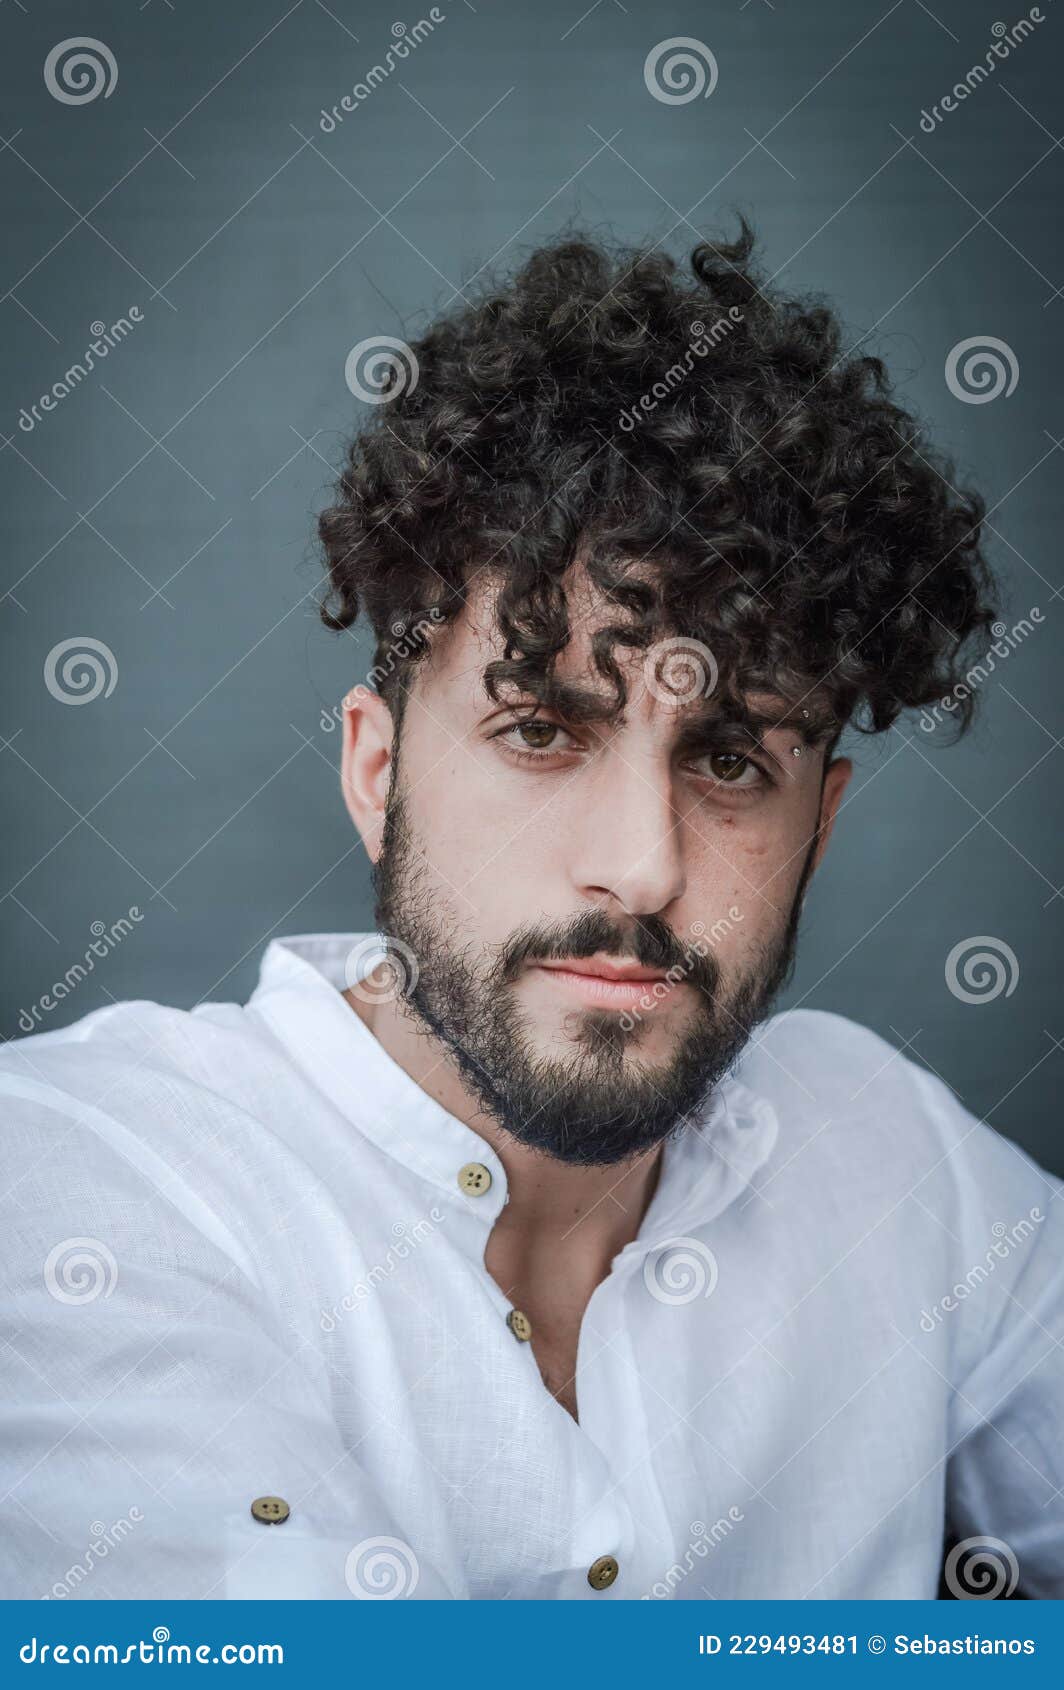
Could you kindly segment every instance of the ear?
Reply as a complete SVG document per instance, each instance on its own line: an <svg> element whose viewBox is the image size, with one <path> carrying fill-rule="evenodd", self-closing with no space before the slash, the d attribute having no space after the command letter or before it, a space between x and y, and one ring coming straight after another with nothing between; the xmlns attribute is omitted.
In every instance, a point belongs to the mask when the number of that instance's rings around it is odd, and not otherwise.
<svg viewBox="0 0 1064 1690"><path fill-rule="evenodd" d="M341 781L345 804L361 836L371 862L376 862L380 852L385 806L391 778L393 735L392 715L382 698L365 686L358 685L344 699Z"/></svg>
<svg viewBox="0 0 1064 1690"><path fill-rule="evenodd" d="M848 758L837 758L830 763L824 776L817 841L810 873L818 866L826 850L842 798L853 771L852 761Z"/></svg>

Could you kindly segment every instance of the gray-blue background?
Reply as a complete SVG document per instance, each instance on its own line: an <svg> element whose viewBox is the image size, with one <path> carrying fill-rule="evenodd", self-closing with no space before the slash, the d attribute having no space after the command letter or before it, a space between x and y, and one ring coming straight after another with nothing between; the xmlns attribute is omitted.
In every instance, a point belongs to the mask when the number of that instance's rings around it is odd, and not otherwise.
<svg viewBox="0 0 1064 1690"><path fill-rule="evenodd" d="M660 241L680 257L742 205L760 228L766 267L788 286L824 289L837 298L854 339L869 331L913 404L987 495L1010 623L1037 608L1043 617L983 686L983 723L964 746L946 751L916 723L856 749L860 773L810 900L798 973L785 1001L839 1010L871 1025L944 1076L971 1106L1060 1170L1060 948L1060 450L1061 124L1064 12L1043 0L1044 23L929 134L919 117L986 55L995 22L1017 19L978 0L651 4L649 0L448 0L443 23L329 135L317 119L384 57L398 16L392 5L186 0L69 5L11 1L2 8L3 400L0 494L5 525L1 768L5 779L3 1036L86 951L93 921L109 928L134 905L143 918L42 1026L55 1027L115 998L243 999L270 935L369 924L368 872L340 801L328 711L369 665L362 638L329 636L317 623L314 520L358 410L343 377L348 350L366 336L413 336L488 261L505 268L574 218L595 232ZM697 37L720 67L713 95L671 106L651 97L642 74L649 50L671 36ZM78 34L104 40L119 67L112 93L77 106L57 101L41 74L51 47ZM989 335L1008 344L1020 372L1014 393L974 405L948 391L943 366L959 341ZM89 637L106 645L117 677L110 695L73 707L45 686L44 663L59 642ZM144 320L31 432L18 419L87 348L94 322L112 323L136 305ZM966 1004L946 987L946 957L957 943L990 938L1015 986Z"/></svg>

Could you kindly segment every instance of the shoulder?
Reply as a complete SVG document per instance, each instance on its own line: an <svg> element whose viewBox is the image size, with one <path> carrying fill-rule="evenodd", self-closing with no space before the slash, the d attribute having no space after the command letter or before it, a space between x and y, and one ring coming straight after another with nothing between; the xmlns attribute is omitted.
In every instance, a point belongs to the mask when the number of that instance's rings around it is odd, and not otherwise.
<svg viewBox="0 0 1064 1690"><path fill-rule="evenodd" d="M939 1194L962 1205L1051 1198L1061 1185L1006 1136L984 1121L964 1101L958 1089L885 1037L842 1014L800 1008L775 1015L756 1030L742 1062L741 1077L751 1089L770 1100L779 1116L780 1132L776 1160L796 1157L808 1177L832 1176L843 1187L873 1178L878 1189Z"/></svg>
<svg viewBox="0 0 1064 1690"><path fill-rule="evenodd" d="M218 1038L254 1034L258 1029L242 1005L234 1002L208 1002L187 1010L149 999L127 999L101 1007L62 1027L33 1031L26 1036L9 1040L0 1049L0 1073L8 1073L41 1059L62 1061L70 1057L80 1062L122 1056L165 1063L180 1046L184 1053L207 1047Z"/></svg>
<svg viewBox="0 0 1064 1690"><path fill-rule="evenodd" d="M826 1117L848 1124L854 1131L874 1127L889 1110L898 1130L910 1127L918 1134L926 1128L925 1117L933 1105L924 1083L931 1076L903 1050L875 1031L841 1014L824 1010L798 1009L779 1012L756 1029L742 1059L742 1078L755 1090L766 1094L796 1131L823 1124Z"/></svg>
<svg viewBox="0 0 1064 1690"><path fill-rule="evenodd" d="M235 1004L208 1004L190 1012L147 1000L128 1000L97 1010L69 1026L10 1041L0 1051L0 1151L18 1225L12 1231L25 1239L35 1223L48 1234L83 1233L91 1216L144 1237L157 1227L159 1243L194 1235L208 1240L254 1278L256 1211L285 1180L289 1149L269 1123L305 1111L305 1085L260 1021Z"/></svg>
<svg viewBox="0 0 1064 1690"><path fill-rule="evenodd" d="M881 1069L891 1058L906 1061L895 1045L872 1029L840 1013L818 1009L801 1008L782 1011L770 1017L755 1030L750 1049L752 1058L761 1053L770 1061L785 1061L805 1076L816 1075L821 1083L844 1085L852 1075L865 1077Z"/></svg>
<svg viewBox="0 0 1064 1690"><path fill-rule="evenodd" d="M756 1029L738 1076L775 1111L778 1128L772 1152L751 1183L763 1201L745 1210L745 1226L755 1228L764 1265L776 1261L788 1280L788 1308L823 1292L834 1319L844 1299L877 1342L913 1344L938 1376L962 1388L951 1410L954 1442L991 1413L1010 1390L1031 1376L1027 1394L1047 1403L1059 1389L1042 1366L1064 1328L1060 1265L1064 1241L1064 1184L963 1101L963 1074L958 1090L889 1040L840 1014L805 1009L780 1013Z"/></svg>
<svg viewBox="0 0 1064 1690"><path fill-rule="evenodd" d="M101 1007L67 1026L8 1041L0 1050L0 1093L9 1097L29 1096L34 1088L24 1083L35 1078L67 1094L71 1106L89 1104L105 1090L109 1099L141 1096L146 1101L184 1089L222 1098L240 1089L247 1075L266 1065L282 1073L287 1064L283 1053L260 1020L237 1003L208 1003L186 1010L149 1000L135 999Z"/></svg>

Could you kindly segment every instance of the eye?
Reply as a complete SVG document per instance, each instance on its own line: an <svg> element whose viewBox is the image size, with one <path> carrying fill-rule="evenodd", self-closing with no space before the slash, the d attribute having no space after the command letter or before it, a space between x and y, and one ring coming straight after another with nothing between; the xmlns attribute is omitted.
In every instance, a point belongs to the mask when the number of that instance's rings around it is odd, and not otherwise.
<svg viewBox="0 0 1064 1690"><path fill-rule="evenodd" d="M749 757L739 752L709 752L692 765L696 772L719 785L741 790L751 790L767 782L768 778L764 770Z"/></svg>
<svg viewBox="0 0 1064 1690"><path fill-rule="evenodd" d="M505 744L510 754L525 762L546 761L552 756L578 749L572 736L559 724L542 717L527 717L505 727L492 737Z"/></svg>
<svg viewBox="0 0 1064 1690"><path fill-rule="evenodd" d="M533 750L547 750L553 746L556 737L561 731L556 724L537 718L513 724L509 732L514 742Z"/></svg>

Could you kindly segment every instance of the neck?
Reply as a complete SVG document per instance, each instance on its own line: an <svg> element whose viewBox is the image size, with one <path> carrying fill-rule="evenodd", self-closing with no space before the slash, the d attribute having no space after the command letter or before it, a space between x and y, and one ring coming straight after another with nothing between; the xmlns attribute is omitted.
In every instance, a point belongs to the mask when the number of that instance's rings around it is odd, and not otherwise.
<svg viewBox="0 0 1064 1690"><path fill-rule="evenodd" d="M466 1085L450 1056L391 1001L367 1003L345 990L345 999L391 1057L434 1101L490 1144L502 1163L507 1178L508 1202L496 1225L513 1255L533 1257L546 1250L580 1263L585 1273L605 1275L613 1256L637 1235L657 1185L661 1163L661 1145L609 1166L583 1166L562 1162L522 1144L488 1115Z"/></svg>

